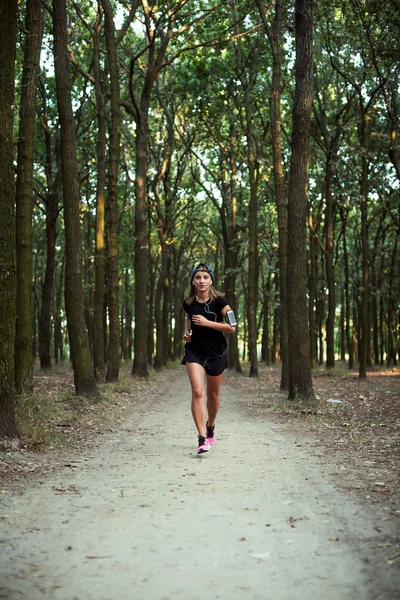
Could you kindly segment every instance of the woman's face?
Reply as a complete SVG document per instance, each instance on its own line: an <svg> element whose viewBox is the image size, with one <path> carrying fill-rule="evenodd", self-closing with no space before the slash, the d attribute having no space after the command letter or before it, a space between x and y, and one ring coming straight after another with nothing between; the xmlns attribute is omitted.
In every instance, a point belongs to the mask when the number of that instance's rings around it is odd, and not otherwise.
<svg viewBox="0 0 400 600"><path fill-rule="evenodd" d="M193 279L193 283L197 291L207 291L210 287L212 283L212 279L208 272L203 271L199 271L197 272L196 272Z"/></svg>

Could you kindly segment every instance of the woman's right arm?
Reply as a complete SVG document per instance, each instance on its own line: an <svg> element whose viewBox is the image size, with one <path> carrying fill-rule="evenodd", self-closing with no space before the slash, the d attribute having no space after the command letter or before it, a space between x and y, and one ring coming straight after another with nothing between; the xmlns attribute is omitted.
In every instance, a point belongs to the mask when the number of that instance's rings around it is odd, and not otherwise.
<svg viewBox="0 0 400 600"><path fill-rule="evenodd" d="M191 340L191 321L189 316L186 316L185 321L185 331L184 338L185 342L190 342Z"/></svg>

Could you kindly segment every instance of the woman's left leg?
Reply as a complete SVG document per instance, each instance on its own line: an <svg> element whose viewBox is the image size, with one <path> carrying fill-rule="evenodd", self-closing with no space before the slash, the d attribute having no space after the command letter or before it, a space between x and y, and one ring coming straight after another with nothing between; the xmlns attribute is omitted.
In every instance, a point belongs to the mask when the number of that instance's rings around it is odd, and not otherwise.
<svg viewBox="0 0 400 600"><path fill-rule="evenodd" d="M220 389L224 374L224 373L219 374L221 375L215 376L207 375L207 401L208 423L210 427L214 426L216 417L219 409L220 403Z"/></svg>

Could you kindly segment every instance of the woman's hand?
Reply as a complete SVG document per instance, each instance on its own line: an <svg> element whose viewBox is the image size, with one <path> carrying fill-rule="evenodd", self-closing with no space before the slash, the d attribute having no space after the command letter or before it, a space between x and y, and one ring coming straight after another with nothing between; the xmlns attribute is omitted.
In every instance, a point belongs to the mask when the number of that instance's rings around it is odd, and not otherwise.
<svg viewBox="0 0 400 600"><path fill-rule="evenodd" d="M201 315L193 315L192 317L192 321L195 325L200 326L210 326L210 321L203 316Z"/></svg>
<svg viewBox="0 0 400 600"><path fill-rule="evenodd" d="M184 341L187 343L189 343L191 340L191 333L189 332L185 332L184 336L183 337Z"/></svg>

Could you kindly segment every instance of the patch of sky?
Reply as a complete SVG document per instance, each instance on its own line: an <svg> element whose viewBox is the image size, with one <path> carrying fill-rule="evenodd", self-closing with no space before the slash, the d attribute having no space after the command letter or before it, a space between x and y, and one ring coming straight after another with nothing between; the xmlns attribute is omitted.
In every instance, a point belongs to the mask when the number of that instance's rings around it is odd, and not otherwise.
<svg viewBox="0 0 400 600"><path fill-rule="evenodd" d="M361 54L358 52L356 53L351 55L350 58L349 62L353 65L358 68L362 66L363 64L363 62Z"/></svg>
<svg viewBox="0 0 400 600"><path fill-rule="evenodd" d="M244 23L244 24L246 28L251 28L253 26L250 15L249 14L245 16Z"/></svg>

